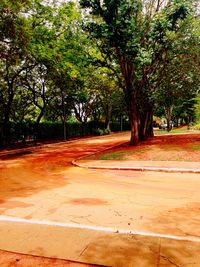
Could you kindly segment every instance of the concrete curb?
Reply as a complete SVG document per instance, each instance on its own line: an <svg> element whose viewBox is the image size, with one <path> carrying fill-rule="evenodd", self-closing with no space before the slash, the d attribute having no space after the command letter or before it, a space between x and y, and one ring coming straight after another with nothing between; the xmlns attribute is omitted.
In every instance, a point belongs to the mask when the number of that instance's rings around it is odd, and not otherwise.
<svg viewBox="0 0 200 267"><path fill-rule="evenodd" d="M77 163L78 161L83 160L86 158L91 157L89 156L93 156L99 153L105 152L106 151L117 147L127 142L121 142L117 144L106 148L97 152L94 152L89 155L87 155L79 157L76 159L72 161L72 164L75 166L83 168L94 169L100 168L101 170L101 168L105 169L107 168L102 166L97 167L89 166L85 166L79 163Z"/></svg>
<svg viewBox="0 0 200 267"><path fill-rule="evenodd" d="M105 152L106 151L117 147L125 143L126 142L122 142L118 144L99 151L97 152L92 153L89 155L83 156L76 159L72 161L72 163L73 165L81 168L94 169L99 169L118 170L123 170L142 171L153 171L160 172L179 173L200 173L200 169L188 168L183 168L163 167L157 167L133 166L107 166L103 165L101 166L89 164L85 165L77 161L79 161L89 157L89 156L93 156L99 153ZM171 135L173 134L168 134Z"/></svg>
<svg viewBox="0 0 200 267"><path fill-rule="evenodd" d="M86 165L75 162L73 162L73 165L83 168L94 169L102 169L119 170L125 170L142 171L155 171L160 172L181 173L200 173L200 169L199 169L175 168L157 167L144 167L124 166L117 166L119 167L113 166L104 166Z"/></svg>

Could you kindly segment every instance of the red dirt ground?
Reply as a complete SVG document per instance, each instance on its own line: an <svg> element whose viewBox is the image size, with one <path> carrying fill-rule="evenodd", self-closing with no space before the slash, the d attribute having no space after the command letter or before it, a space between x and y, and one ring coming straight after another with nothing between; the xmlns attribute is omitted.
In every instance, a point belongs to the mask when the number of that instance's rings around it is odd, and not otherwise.
<svg viewBox="0 0 200 267"><path fill-rule="evenodd" d="M81 203L87 207L90 204L93 208L102 205L106 206L107 200L112 200L114 192L117 196L124 197L129 197L124 199L125 203L120 208L120 212L124 210L124 205L130 202L131 197L134 191L134 197L139 204L139 210L143 207L146 217L148 212L153 210L154 212L150 219L154 218L155 222L166 228L171 228L176 230L188 218L186 226L191 231L198 229L199 225L199 206L198 199L194 193L196 189L198 195L198 183L195 188L190 188L188 182L182 183L183 188L179 188L179 182L175 181L176 183L172 190L170 182L173 180L162 180L162 185L158 177L160 174L156 176L159 182L154 183L155 174L126 172L108 171L104 173L100 171L81 170L71 165L72 160L99 150L104 149L109 145L119 143L118 135L116 135L116 140L112 141L108 135L107 140L107 146L104 139L88 141L84 143L70 144L62 144L30 151L30 153L13 155L1 156L2 159L0 168L1 184L2 189L0 206L4 208L3 212L7 210L9 216L14 206L17 210L25 208L30 209L27 214L31 214L31 205L37 215L37 210L34 207L35 200L37 205L39 201L30 198L40 192L39 198L48 190L49 199L47 201L49 210L54 214L55 209L54 202L51 204L51 197L55 194L53 190L57 187L61 190L73 181L76 188L84 179L84 183L80 190L81 194L84 187L85 191L90 185L92 193L98 187L99 196L93 193L92 197L88 198L84 194L72 199L66 196L66 201L70 200L75 207ZM192 149L192 146L200 146L200 134L193 134L191 135L159 136L142 143L138 146L134 148L128 146L128 143L120 147L120 151L125 151L142 149L146 152L138 152L130 156L133 161L137 154L137 160L148 160L151 156L147 153L152 150L151 154L157 157L163 155L164 160L175 160L174 152L179 160L194 161L200 161L200 151ZM6 252L0 250L0 267L30 267L34 266L43 267L47 266L51 267L56 266L62 267L67 266L81 267L94 266L53 259L42 258ZM157 206L157 202L155 202L155 192L157 192L157 200L164 199L163 205ZM101 196L108 192L108 188L111 188L111 194L107 196L106 200L101 200ZM91 187L90 175L97 184L96 187ZM134 178L138 178L137 184L131 187L130 180L134 182ZM187 194L191 194L189 201L182 192L186 192ZM183 173L176 176L186 179ZM114 210L119 203L115 200L114 204ZM138 222L145 219L138 216ZM132 207L137 208L137 203L134 203ZM123 220L126 222L126 213ZM140 183L145 183L139 188ZM166 213L171 215L166 218ZM28 197L31 199L26 203L23 201L28 201ZM195 174L194 181L197 181ZM108 176L111 181L107 181ZM126 183L124 178L128 178ZM152 223L152 227L157 225ZM165 204L169 201L170 205ZM142 181L140 176L144 177ZM44 206L46 210L46 201ZM139 211L134 214L140 214ZM119 147L115 151L119 151ZM170 176L166 174L166 178ZM79 211L83 209L81 206Z"/></svg>
<svg viewBox="0 0 200 267"><path fill-rule="evenodd" d="M147 141L142 142L136 147L132 147L127 143L123 145L111 150L107 150L106 153L98 154L95 157L95 159L105 159L100 157L103 155L107 155L109 160L110 159L108 154L111 153L120 152L120 158L124 160L132 160L139 161L137 160L145 161L143 160L164 161L187 161L200 162L200 134L179 134L181 135L161 136L157 136Z"/></svg>
<svg viewBox="0 0 200 267"><path fill-rule="evenodd" d="M0 156L0 179L1 183L0 202L1 215L4 209L25 208L34 205L30 204L30 205L20 201L6 200L9 198L20 196L27 197L31 191L31 195L33 186L35 193L47 187L52 188L61 187L67 184L67 179L64 178L62 174L56 173L60 170L70 168L72 167L71 161L75 158L77 158L87 153L91 153L103 149L111 144L118 144L119 142L117 138L113 141L113 137L107 136L107 144L102 143L101 138L99 138L99 144L94 146L92 141L91 148L85 150L90 140L86 138L80 139L82 143L84 139L86 143L85 145L81 143L74 147L74 143L66 142L43 146L38 145L33 147L25 147L25 149L15 149L20 147L12 147L16 150L8 149L2 150ZM34 266L41 267L63 267L67 266L72 267L93 267L98 266L63 260L31 256L0 250L0 267L30 267ZM104 202L94 198L81 199L81 198L72 199L72 204L76 206L82 203L85 205L95 205L93 206L104 204ZM15 179L14 184L16 185L22 183L26 183L18 189L11 188L12 179ZM58 209L51 209L50 212L54 212ZM26 216L25 219L31 219L31 216ZM34 180L38 184L34 187ZM11 195L7 192L7 188L11 194Z"/></svg>
<svg viewBox="0 0 200 267"><path fill-rule="evenodd" d="M96 265L91 265L79 263L63 260L40 257L33 256L14 253L9 252L0 250L0 266L3 267L34 267L32 266L39 267L96 267L94 266L99 267Z"/></svg>

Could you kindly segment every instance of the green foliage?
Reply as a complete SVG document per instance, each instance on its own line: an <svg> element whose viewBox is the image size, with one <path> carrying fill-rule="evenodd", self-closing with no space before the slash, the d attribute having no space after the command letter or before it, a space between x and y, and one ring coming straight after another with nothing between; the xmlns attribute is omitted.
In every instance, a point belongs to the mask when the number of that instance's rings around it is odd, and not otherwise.
<svg viewBox="0 0 200 267"><path fill-rule="evenodd" d="M196 151L200 150L200 145L193 145L192 148L194 150L198 150ZM200 126L199 129L200 131Z"/></svg>
<svg viewBox="0 0 200 267"><path fill-rule="evenodd" d="M163 68L157 70L157 71L152 77L151 82L154 88L153 91L152 98L156 104L156 112L160 110L160 106L164 110L171 110L171 112L165 113L169 120L182 118L188 123L194 119L194 115L195 97L198 91L200 79L198 74L200 70L199 65L200 52L199 47L199 39L198 30L200 24L197 23L198 19L194 18L190 13L183 21L179 21L177 29L173 33L168 31L165 38L170 46L170 50L166 54L163 63ZM190 8L187 6L188 12L190 12Z"/></svg>
<svg viewBox="0 0 200 267"><path fill-rule="evenodd" d="M95 0L91 1L81 0L80 3L83 8L87 8L92 16L86 21L85 26L86 31L90 34L90 38L96 41L102 52L109 61L112 69L116 69L117 63L121 73L121 75L118 70L118 80L125 93L127 102L127 108L132 127L138 129L132 129L132 133L140 133L142 138L152 134L151 121L153 117L149 115L148 123L145 122L146 115L152 113L152 108L158 98L162 104L168 111L168 120L170 121L172 105L176 105L175 101L183 92L183 86L185 91L188 86L196 87L196 72L198 64L195 60L195 66L190 72L189 67L190 63L186 64L188 60L188 50L191 55L191 62L196 54L198 45L193 35L194 26L191 27L192 16L194 15L194 6L191 1L146 1L141 0L133 1L124 0L120 1L116 0L109 0L105 1ZM131 139L132 144L137 143L139 137L135 134Z"/></svg>
<svg viewBox="0 0 200 267"><path fill-rule="evenodd" d="M103 128L105 129L101 128L97 128L95 131L95 135L101 136L104 135L109 135L111 133L110 129L107 129Z"/></svg>
<svg viewBox="0 0 200 267"><path fill-rule="evenodd" d="M198 123L193 126L192 127L193 130L200 130L200 123Z"/></svg>
<svg viewBox="0 0 200 267"><path fill-rule="evenodd" d="M195 107L195 118L197 122L200 122L200 92L195 99L196 102Z"/></svg>
<svg viewBox="0 0 200 267"><path fill-rule="evenodd" d="M170 132L170 134L168 131L164 130L157 130L155 131L155 135L160 135L171 134L169 135L174 134L179 134L190 133L190 129L189 131L188 127L176 127L178 128L173 128ZM193 130L193 127L192 128Z"/></svg>
<svg viewBox="0 0 200 267"><path fill-rule="evenodd" d="M173 116L186 117L193 116L194 99L199 85L198 73L199 69L199 19L192 14L196 1L162 1L161 6L157 7L155 1L104 0L79 1L84 8L89 8L87 12L83 15L77 4L71 1L14 0L1 0L0 5L0 138L0 144L9 142L10 135L14 134L9 123L35 122L39 132L39 124L46 121L62 123L66 129L66 122L72 117L81 122L75 126L77 132L84 131L88 133L87 126L90 121L95 121L98 126L93 125L93 129L99 128L100 135L111 129L120 130L123 122L123 128L129 129L127 118L127 111L131 120L133 114L139 114L136 119L140 127L145 125L146 114L152 114L152 109L154 105L162 111L162 107L173 107ZM48 132L48 126L44 126L41 131ZM87 31L82 30L83 23Z"/></svg>
<svg viewBox="0 0 200 267"><path fill-rule="evenodd" d="M38 128L34 121L25 121L21 122L10 122L9 125L11 134L10 139L10 144L14 143L18 143L39 140L52 140L59 139L59 140L63 139L63 124L60 122L40 122ZM83 126L80 122L74 121L67 121L67 127L68 133L67 138L71 138L83 136L100 135L106 135L111 133L108 129L103 128L104 123L92 121L88 122L84 124L84 132L82 126ZM113 122L111 129L113 131L118 131L117 126Z"/></svg>

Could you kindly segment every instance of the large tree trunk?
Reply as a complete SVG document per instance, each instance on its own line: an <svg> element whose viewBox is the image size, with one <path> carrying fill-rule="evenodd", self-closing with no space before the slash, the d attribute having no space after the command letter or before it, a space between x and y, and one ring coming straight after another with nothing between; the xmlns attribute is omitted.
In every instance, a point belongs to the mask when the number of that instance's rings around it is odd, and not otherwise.
<svg viewBox="0 0 200 267"><path fill-rule="evenodd" d="M127 107L129 112L129 118L131 126L131 132L130 145L137 145L139 142L139 105L140 97L141 85L137 80L136 75L136 71L134 63L127 56L122 54L118 48L116 48L116 52L118 57L121 69L122 74L124 79L124 87L122 84L122 87L126 96Z"/></svg>
<svg viewBox="0 0 200 267"><path fill-rule="evenodd" d="M129 116L131 127L131 132L130 145L137 145L139 141L139 119L137 106L135 97L132 97L131 101L129 101Z"/></svg>
<svg viewBox="0 0 200 267"><path fill-rule="evenodd" d="M144 140L148 139L148 138L153 136L153 115L152 108L151 104L150 104L146 102L145 105L146 106L141 107L140 112L140 119L139 134L139 138L140 140Z"/></svg>
<svg viewBox="0 0 200 267"><path fill-rule="evenodd" d="M148 138L151 137L155 136L154 135L153 128L153 114L152 109L149 115L149 119L147 127L147 134Z"/></svg>
<svg viewBox="0 0 200 267"><path fill-rule="evenodd" d="M124 85L122 85L122 87L126 96L127 109L128 109L130 123L131 125L131 132L130 145L137 145L139 141L139 120L137 102L137 86L135 83L136 79L135 78L135 69L134 65L131 60L130 60L125 56L127 55L122 54L119 48L117 46L116 48L116 52L118 57L121 70L123 78L124 78Z"/></svg>

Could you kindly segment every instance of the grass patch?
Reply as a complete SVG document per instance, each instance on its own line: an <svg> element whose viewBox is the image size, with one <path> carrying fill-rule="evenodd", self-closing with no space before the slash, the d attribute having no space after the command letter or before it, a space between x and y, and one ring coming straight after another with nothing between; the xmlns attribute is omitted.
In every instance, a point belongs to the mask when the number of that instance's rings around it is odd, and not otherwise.
<svg viewBox="0 0 200 267"><path fill-rule="evenodd" d="M135 154L136 153L142 153L146 151L146 149L133 149L135 150L119 151L111 152L104 154L100 155L98 159L101 160L125 160L127 159L126 156Z"/></svg>
<svg viewBox="0 0 200 267"><path fill-rule="evenodd" d="M198 151L199 150L200 152L200 145L192 145L192 150L197 150Z"/></svg>
<svg viewBox="0 0 200 267"><path fill-rule="evenodd" d="M155 135L161 135L170 134L185 133L190 132L192 131L187 129L189 128L185 127L181 127L183 128L175 128L168 132L167 130L160 130L160 129L155 131Z"/></svg>
<svg viewBox="0 0 200 267"><path fill-rule="evenodd" d="M198 123L191 128L195 130L200 130L200 123Z"/></svg>
<svg viewBox="0 0 200 267"><path fill-rule="evenodd" d="M184 161L185 159L182 157L175 157L166 159L166 158L163 154L163 157L150 157L149 156L148 161L178 161L176 162ZM193 161L191 160L187 160L188 161Z"/></svg>

